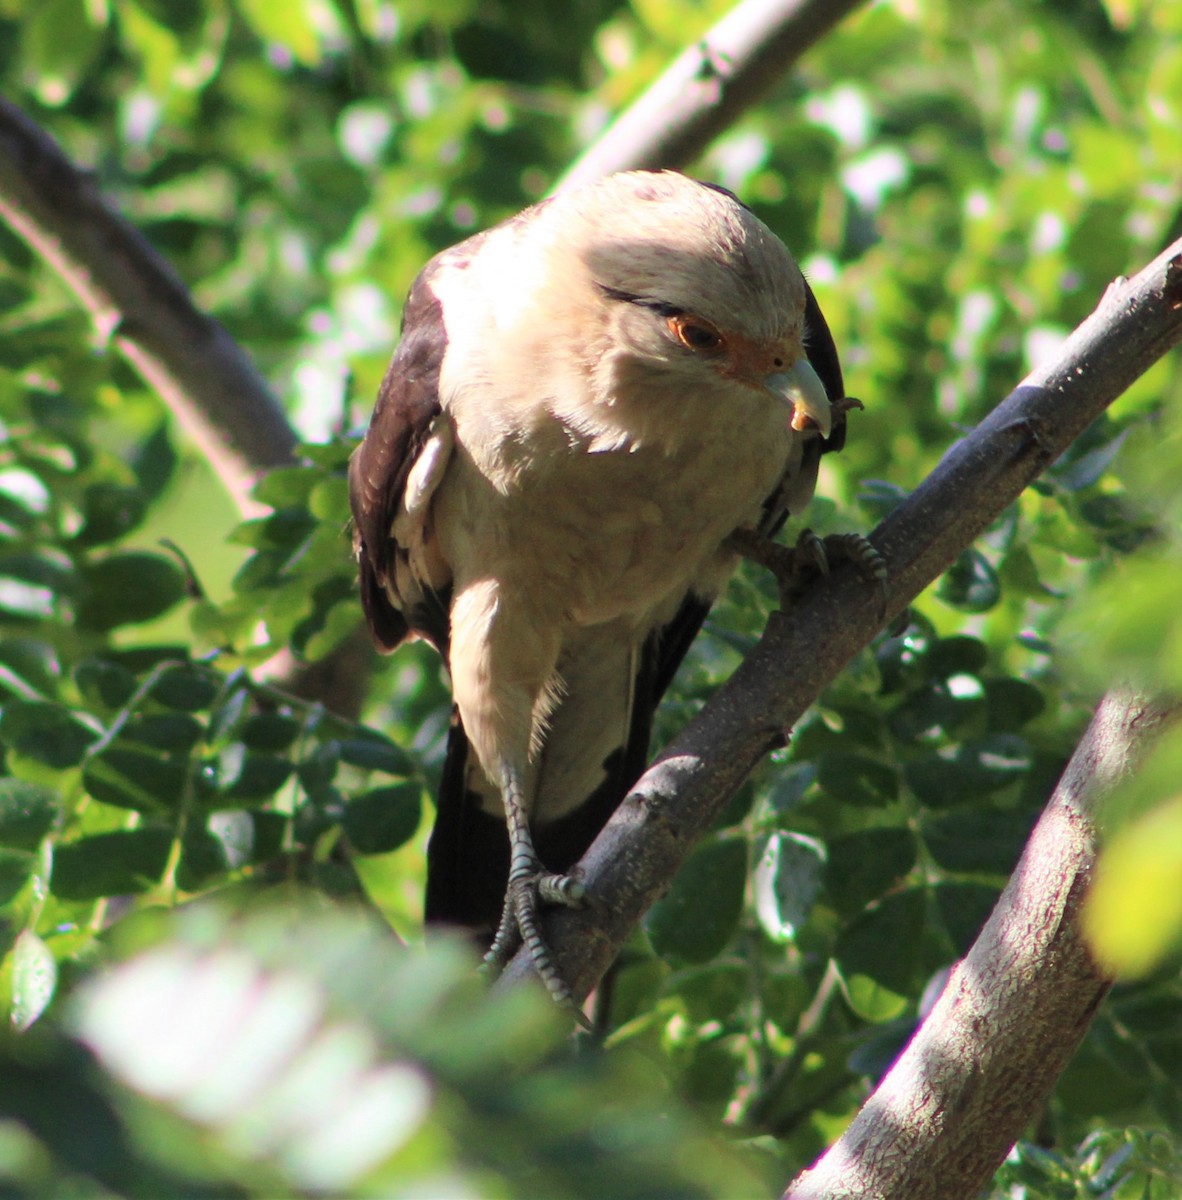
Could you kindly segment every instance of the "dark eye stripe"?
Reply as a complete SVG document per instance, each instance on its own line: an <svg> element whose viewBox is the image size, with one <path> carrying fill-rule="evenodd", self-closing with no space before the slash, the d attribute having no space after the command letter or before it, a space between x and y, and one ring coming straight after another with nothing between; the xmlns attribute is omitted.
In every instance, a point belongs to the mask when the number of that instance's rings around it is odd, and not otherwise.
<svg viewBox="0 0 1182 1200"><path fill-rule="evenodd" d="M669 318L683 315L685 310L678 306L670 303L630 293L625 291L600 284L599 289L608 299L630 304L647 309L665 318Z"/></svg>

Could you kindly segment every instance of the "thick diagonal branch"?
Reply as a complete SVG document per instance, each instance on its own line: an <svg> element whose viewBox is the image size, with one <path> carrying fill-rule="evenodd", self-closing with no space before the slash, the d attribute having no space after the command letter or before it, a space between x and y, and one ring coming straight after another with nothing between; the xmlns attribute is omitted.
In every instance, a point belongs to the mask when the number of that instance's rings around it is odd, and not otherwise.
<svg viewBox="0 0 1182 1200"><path fill-rule="evenodd" d="M578 997L592 989L649 906L664 892L691 849L761 758L775 747L825 687L881 628L879 594L866 586L853 567L845 567L805 595L787 614L774 614L759 644L696 719L667 747L615 814L582 861L591 904L586 910L553 913L547 921L547 939L561 973ZM887 617L899 613L930 583L1141 374L1182 339L1182 239L1132 279L1111 288L1093 314L1073 333L1053 360L1030 375L978 428L951 448L932 475L880 525L870 539L888 564ZM506 985L529 974L529 962L519 954L501 979Z"/></svg>
<svg viewBox="0 0 1182 1200"><path fill-rule="evenodd" d="M1080 932L1079 915L1097 855L1094 816L1098 802L1129 772L1164 722L1177 716L1177 708L1115 690L1105 698L1066 770L994 912L966 958L955 968L937 1004L853 1123L821 1160L790 1186L783 1200L834 1200L853 1195L892 1200L956 1200L977 1196L1044 1102L1075 1051L1110 983L1093 962Z"/></svg>
<svg viewBox="0 0 1182 1200"><path fill-rule="evenodd" d="M100 339L116 348L158 393L207 458L243 513L256 511L249 492L258 472L290 461L298 441L278 402L244 351L217 321L195 307L186 287L140 233L105 203L93 178L74 167L53 139L7 99L0 98L0 215L66 281L90 315Z"/></svg>
<svg viewBox="0 0 1182 1200"><path fill-rule="evenodd" d="M864 0L743 0L689 49L679 55L641 97L625 110L566 173L559 186L563 188L591 181L616 171L643 168L685 168L744 113L759 103L807 50L817 43Z"/></svg>

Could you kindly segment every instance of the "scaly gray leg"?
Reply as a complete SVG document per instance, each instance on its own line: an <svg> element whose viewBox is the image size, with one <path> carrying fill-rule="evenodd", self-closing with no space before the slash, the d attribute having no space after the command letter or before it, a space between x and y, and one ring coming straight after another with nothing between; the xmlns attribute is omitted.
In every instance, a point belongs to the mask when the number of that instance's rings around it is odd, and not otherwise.
<svg viewBox="0 0 1182 1200"><path fill-rule="evenodd" d="M571 990L554 966L538 927L539 903L548 903L574 907L581 905L585 895L584 885L572 876L545 872L534 849L523 802L519 773L506 767L502 789L511 848L508 884L501 919L491 947L483 960L489 973L498 973L524 942L538 973L554 1000L565 1006L574 1007Z"/></svg>

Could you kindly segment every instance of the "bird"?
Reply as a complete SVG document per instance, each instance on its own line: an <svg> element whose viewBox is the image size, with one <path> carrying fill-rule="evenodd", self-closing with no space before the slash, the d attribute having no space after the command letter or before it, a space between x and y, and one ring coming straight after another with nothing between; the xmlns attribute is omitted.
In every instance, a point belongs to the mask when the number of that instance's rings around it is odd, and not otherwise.
<svg viewBox="0 0 1182 1200"><path fill-rule="evenodd" d="M560 192L432 257L409 288L398 345L384 377L367 431L349 463L349 486L361 603L376 648L389 653L411 637L430 641L446 662L455 703L428 854L425 920L466 927L482 936L494 972L524 943L553 998L570 1005L571 990L554 965L539 924L543 905L585 902L576 863L645 767L655 708L741 555L733 534L768 540L811 499L822 454L842 447L849 408L835 343L809 284L781 239L727 189L671 171L631 171Z"/></svg>

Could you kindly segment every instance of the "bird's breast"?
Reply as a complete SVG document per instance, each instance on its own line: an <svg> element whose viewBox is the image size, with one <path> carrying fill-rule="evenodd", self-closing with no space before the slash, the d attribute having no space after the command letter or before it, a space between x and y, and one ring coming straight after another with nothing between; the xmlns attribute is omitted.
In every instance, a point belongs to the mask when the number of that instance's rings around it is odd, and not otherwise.
<svg viewBox="0 0 1182 1200"><path fill-rule="evenodd" d="M610 424L573 435L568 423L555 419L511 427L501 439L486 412L476 428L457 422L457 458L437 501L436 522L446 557L473 578L496 577L506 595L522 595L541 612L559 613L579 626L630 617L643 627L706 575L718 575L721 542L737 527L757 521L761 505L800 453L800 439L788 426L782 406L748 405L748 410L728 413L722 405L701 414L681 411L681 421L698 416L696 428L678 424L667 438L633 438L613 432Z"/></svg>

